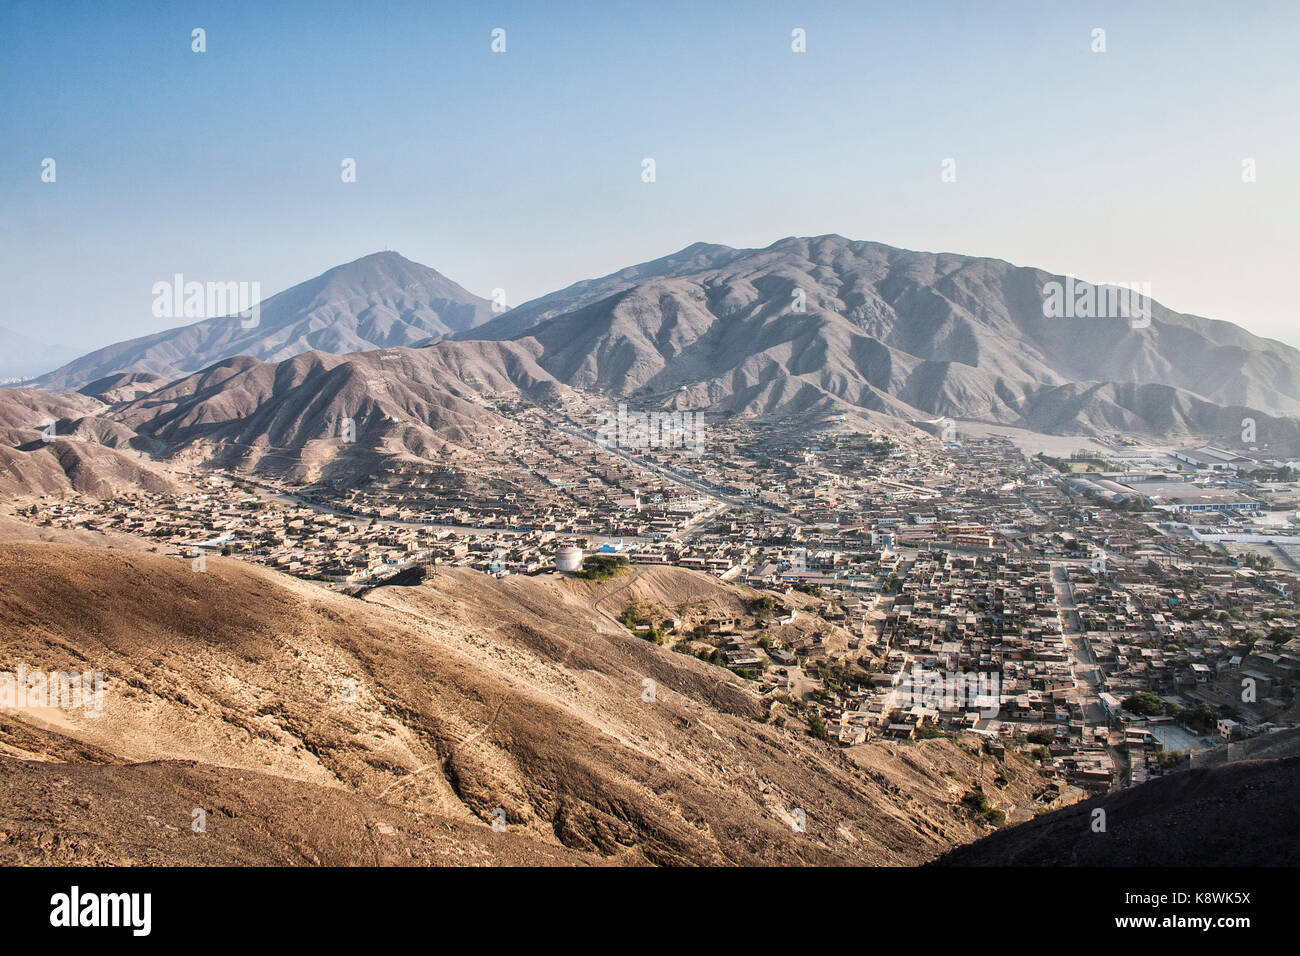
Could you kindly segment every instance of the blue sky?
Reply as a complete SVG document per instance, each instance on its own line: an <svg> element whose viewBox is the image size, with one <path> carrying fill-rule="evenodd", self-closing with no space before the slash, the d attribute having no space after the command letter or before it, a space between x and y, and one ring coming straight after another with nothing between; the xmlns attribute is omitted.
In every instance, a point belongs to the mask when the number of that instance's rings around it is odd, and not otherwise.
<svg viewBox="0 0 1300 956"><path fill-rule="evenodd" d="M183 272L188 279L259 281L265 295L384 247L434 267L481 296L500 286L510 304L702 241L760 247L785 236L833 233L918 249L985 255L1101 281L1148 281L1157 301L1300 345L1290 286L1300 257L1300 125L1297 121L1300 6L1294 3L564 3L6 2L0 5L0 326L84 350L176 324L151 315L152 284ZM791 52L792 28L807 30L807 53ZM356 158L357 182L340 182L343 158ZM489 51L494 27L506 29L506 53ZM191 52L192 28L206 30L207 53ZM642 158L656 159L657 182L641 182ZM44 157L56 159L57 182L40 181ZM957 182L941 182L941 161L956 159ZM1243 158L1255 159L1258 181L1241 182ZM1106 53L1091 52L1095 27L1106 29Z"/></svg>

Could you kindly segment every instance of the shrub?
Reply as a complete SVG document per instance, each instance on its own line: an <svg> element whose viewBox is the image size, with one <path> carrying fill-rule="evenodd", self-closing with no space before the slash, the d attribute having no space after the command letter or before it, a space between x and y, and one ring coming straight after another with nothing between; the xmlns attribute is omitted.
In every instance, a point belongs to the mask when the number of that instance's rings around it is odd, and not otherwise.
<svg viewBox="0 0 1300 956"><path fill-rule="evenodd" d="M815 737L830 743L832 739L821 716L814 711L811 711L808 716L809 729Z"/></svg>
<svg viewBox="0 0 1300 956"><path fill-rule="evenodd" d="M983 793L979 791L970 791L965 796L962 802L969 807L980 817L995 827L1000 827L1006 824L1006 816L1004 812L991 806Z"/></svg>
<svg viewBox="0 0 1300 956"><path fill-rule="evenodd" d="M593 555L585 558L581 569L574 573L576 577L586 580L598 581L614 577L626 571L628 564L628 559L624 556Z"/></svg>

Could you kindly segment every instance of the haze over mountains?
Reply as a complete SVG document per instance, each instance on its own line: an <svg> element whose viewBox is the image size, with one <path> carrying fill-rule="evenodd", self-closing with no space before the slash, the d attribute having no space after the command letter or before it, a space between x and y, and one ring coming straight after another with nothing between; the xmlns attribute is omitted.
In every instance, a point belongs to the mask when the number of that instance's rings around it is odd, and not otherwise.
<svg viewBox="0 0 1300 956"><path fill-rule="evenodd" d="M1059 277L997 260L914 252L829 236L783 240L759 251L703 245L538 299L457 338L535 339L542 347L539 364L565 383L631 396L662 397L685 386L692 405L737 414L787 413L849 406L907 418L944 415L1059 432L1081 425L1107 430L1180 431L1219 426L1213 406L1289 415L1300 411L1300 352L1229 324L1181 315L1153 303L1150 327L1134 329L1126 318L1049 319L1043 316L1043 284ZM796 289L806 297L806 313L792 309Z"/></svg>
<svg viewBox="0 0 1300 956"><path fill-rule="evenodd" d="M102 720L39 714L0 725L0 763L6 769L0 857L11 862L196 862L166 831L188 825L167 813L221 794L214 820L232 836L200 862L466 862L529 863L924 863L988 830L960 801L985 778L979 748L943 737L903 749L824 747L735 675L629 634L618 613L632 602L726 618L742 614L749 592L688 569L647 567L606 583L438 568L418 588L380 587L352 597L216 554L202 575L185 562L92 530L1 526L0 564L15 655L68 668L90 662L113 675ZM511 403L545 406L550 425L601 403L702 409L712 416L778 416L817 425L838 414L899 427L941 415L1059 432L1234 433L1248 414L1272 442L1297 433L1300 353L1230 326L1153 307L1150 327L1133 329L1126 319L1044 319L1041 272L993 260L910 252L832 237L784 240L760 251L701 245L545 296L502 315L434 272L389 252L363 258L268 300L256 330L227 317L99 351L46 377L43 389L0 389L0 492L105 497L126 486L166 492L191 479L184 464L272 471L305 481L368 476L381 461L438 462L438 482L484 481L526 426L511 417ZM1043 851L1082 817L1054 815L946 862L1059 862ZM1274 801L1259 801L1252 775L1214 773L1145 791L1158 796L1209 780L1213 809L1256 804L1253 820L1283 820ZM1003 759L989 796L1026 816L1047 781L1034 767ZM1164 820L1137 820L1138 795L1113 804L1157 853ZM662 706L648 713L639 692L647 675L662 689ZM1086 848L1091 862L1115 861L1114 843ZM497 806L508 814L508 834L488 833ZM814 821L806 835L790 827L794 807ZM1292 786L1295 761L1270 772ZM338 692L351 679L361 690L354 700ZM1086 857L1073 843L1060 862ZM76 818L59 832L44 820Z"/></svg>
<svg viewBox="0 0 1300 956"><path fill-rule="evenodd" d="M76 350L62 345L49 345L4 327L0 327L0 380L28 378L43 373L55 365L66 361L76 356Z"/></svg>
<svg viewBox="0 0 1300 956"><path fill-rule="evenodd" d="M80 388L117 372L146 372L166 378L172 398L197 384L180 379L238 354L282 364L258 375L281 386L243 391L234 404L281 401L288 380L301 390L303 370L371 363L354 355L342 364L323 355L422 344L415 354L386 353L388 365L450 395L467 387L463 372L534 388L567 386L652 407L694 408L718 415L825 417L848 413L870 420L929 421L941 416L1060 434L1124 432L1157 436L1229 435L1240 431L1242 417L1254 417L1275 443L1295 440L1300 409L1300 351L1226 323L1173 312L1152 301L1149 326L1133 328L1128 318L1048 318L1043 315L1043 284L1063 277L993 259L910 251L833 236L784 239L762 250L697 243L675 254L568 287L493 317L489 305L433 271L392 253L379 253L335 269L266 300L258 328L246 330L233 318L214 319L99 350L37 380L44 389ZM343 371L318 381L317 405L338 394ZM259 421L284 421L284 411L265 408ZM320 356L303 364L293 358L309 351ZM407 402L406 412L420 420L424 412ZM400 390L413 384L381 376ZM173 422L149 430L177 433Z"/></svg>

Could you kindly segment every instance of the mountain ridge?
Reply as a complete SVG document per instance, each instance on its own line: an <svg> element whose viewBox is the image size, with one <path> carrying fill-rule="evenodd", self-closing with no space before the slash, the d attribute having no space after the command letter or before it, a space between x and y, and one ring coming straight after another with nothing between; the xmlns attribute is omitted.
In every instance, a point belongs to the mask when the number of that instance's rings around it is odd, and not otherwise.
<svg viewBox="0 0 1300 956"><path fill-rule="evenodd" d="M1044 284L1066 278L996 259L916 252L831 235L806 239L790 237L758 251L695 245L662 259L561 290L454 337L538 342L539 365L569 385L650 402L684 401L725 414L797 414L819 406L829 413L866 409L908 419L939 415L1067 433L1118 427L1152 434L1174 421L1176 434L1221 429L1222 409L1240 408L1276 417L1300 414L1300 351L1226 323L1172 312L1152 300L1146 326L1122 316L1099 319L1052 319L1044 316ZM1100 386L1111 391L1062 426L1033 411L1054 388L1087 392ZM1111 396L1149 385L1172 388L1162 407L1152 407L1152 392L1141 402Z"/></svg>
<svg viewBox="0 0 1300 956"><path fill-rule="evenodd" d="M649 406L695 409L729 417L878 415L905 421L946 417L1057 434L1129 433L1167 437L1232 434L1246 417L1269 423L1271 442L1300 442L1300 351L1227 323L1174 312L1149 298L1143 317L1049 318L1043 305L1047 283L1069 279L994 258L920 252L830 235L785 238L759 250L703 243L547 294L492 318L485 299L468 302L446 322L393 325L394 309L424 315L419 299L434 284L445 291L455 283L394 253L379 253L345 264L267 301L257 359L288 362L303 354L357 355L378 349L416 347L449 375L436 384L453 393L461 385L455 372L471 352L480 374L510 378L505 366L525 362L531 379ZM111 398L144 397L153 381L146 373L106 369L136 346L127 342L88 356L37 382L42 387L110 388L114 375L134 374ZM193 356L186 376L211 368ZM155 356L176 347L149 341ZM358 308L378 295L387 305Z"/></svg>

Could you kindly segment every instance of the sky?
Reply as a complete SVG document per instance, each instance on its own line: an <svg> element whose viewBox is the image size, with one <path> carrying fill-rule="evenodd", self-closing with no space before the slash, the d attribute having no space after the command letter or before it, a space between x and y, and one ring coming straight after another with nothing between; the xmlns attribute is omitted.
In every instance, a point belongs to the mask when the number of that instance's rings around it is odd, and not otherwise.
<svg viewBox="0 0 1300 956"><path fill-rule="evenodd" d="M1288 293L1300 258L1299 3L735 2L340 3L0 1L0 19L0 327L82 351L180 324L152 314L153 285L181 272L189 281L259 281L264 297L376 250L393 249L485 296L500 287L509 305L703 241L758 248L788 236L832 233L914 249L989 256L1095 281L1149 282L1153 298L1173 309L1230 321L1300 347L1300 327ZM343 182L343 160L356 160L356 182ZM505 52L492 52L494 29L505 29ZM806 52L791 50L794 29L805 31ZM643 182L643 159L655 160L655 182ZM193 51L193 29L204 29L206 52Z"/></svg>

